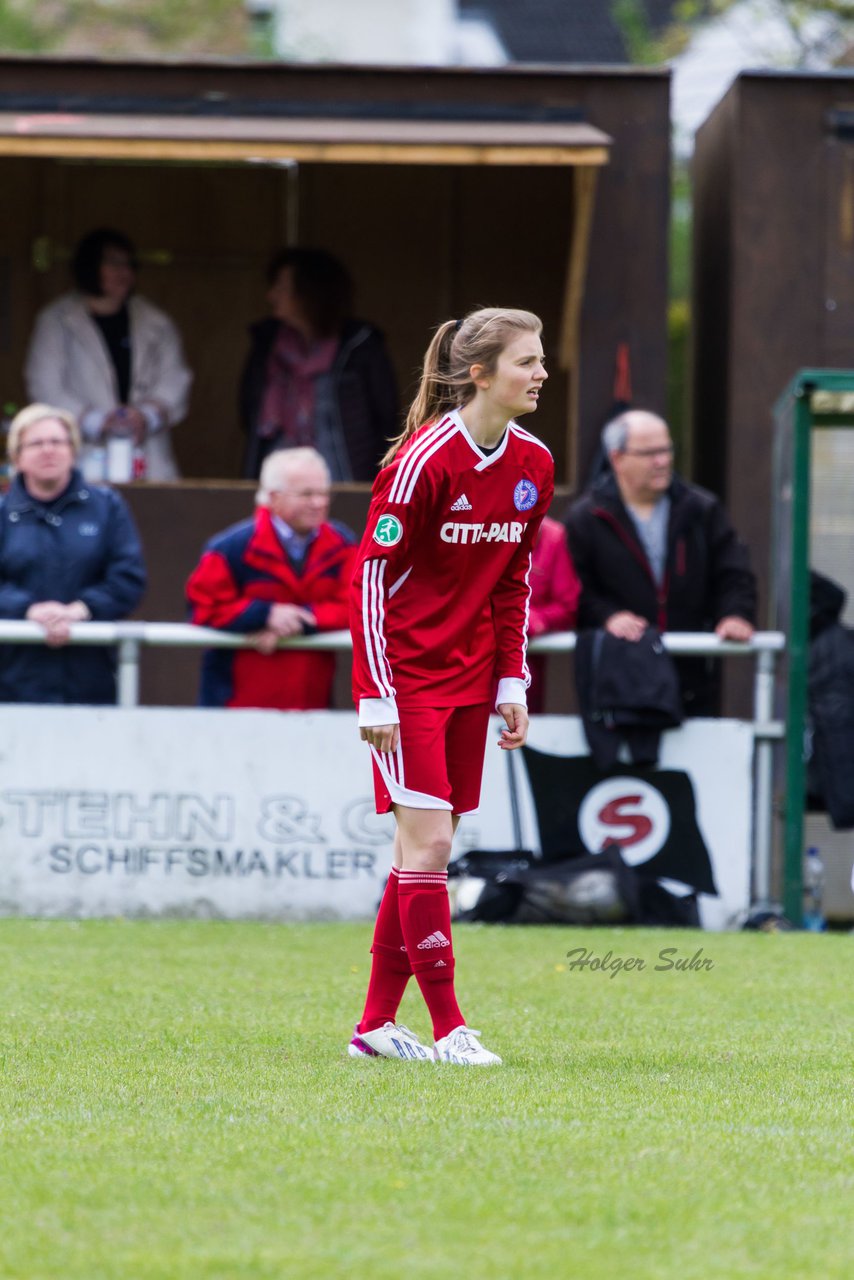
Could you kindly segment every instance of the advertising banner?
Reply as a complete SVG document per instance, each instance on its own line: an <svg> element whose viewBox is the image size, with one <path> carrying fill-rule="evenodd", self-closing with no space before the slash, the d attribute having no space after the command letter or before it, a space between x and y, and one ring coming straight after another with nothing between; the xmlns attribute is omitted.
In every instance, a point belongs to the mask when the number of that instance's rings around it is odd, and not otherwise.
<svg viewBox="0 0 854 1280"><path fill-rule="evenodd" d="M9 706L3 709L4 737L0 775L0 913L54 916L207 916L287 920L357 918L373 914L391 862L393 819L375 815L370 761L352 714ZM530 752L505 754L497 749L498 721L490 735L480 813L461 822L457 848L514 848L518 841L553 858L620 843L625 861L700 891L704 925L722 928L748 903L752 736L749 726L730 721L698 721L663 736L660 769L595 775L585 753L579 720L568 717L542 717L531 727Z"/></svg>

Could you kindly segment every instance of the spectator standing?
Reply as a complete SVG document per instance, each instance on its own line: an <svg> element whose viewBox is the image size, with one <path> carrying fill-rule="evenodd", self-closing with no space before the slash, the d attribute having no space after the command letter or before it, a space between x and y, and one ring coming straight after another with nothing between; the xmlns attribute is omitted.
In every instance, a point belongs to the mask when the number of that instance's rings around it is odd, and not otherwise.
<svg viewBox="0 0 854 1280"><path fill-rule="evenodd" d="M316 449L305 447L272 452L263 463L255 515L217 535L208 543L186 586L193 623L255 637L254 648L209 650L203 657L200 703L206 706L320 710L330 706L335 668L335 653L277 649L279 639L348 627L348 592L355 550L355 536L344 525L329 521L330 481L327 465Z"/></svg>
<svg viewBox="0 0 854 1280"><path fill-rule="evenodd" d="M270 316L250 327L251 345L240 383L240 413L247 440L243 475L257 479L264 457L275 448L312 445L324 456L333 481L372 481L389 439L399 431L399 406L395 375L381 333L374 326L352 317L352 282L343 264L323 250L293 247L277 253L267 271Z"/></svg>
<svg viewBox="0 0 854 1280"><path fill-rule="evenodd" d="M0 618L37 621L45 629L46 645L0 645L0 702L109 704L116 701L115 652L112 647L68 646L71 624L89 621L114 621L125 617L138 605L146 586L146 574L138 535L123 499L111 489L86 484L74 463L80 447L80 432L73 415L49 405L33 404L20 411L11 423L8 438L9 459L18 472L0 505Z"/></svg>
<svg viewBox="0 0 854 1280"><path fill-rule="evenodd" d="M561 523L549 517L544 517L533 552L530 580L531 594L528 633L530 639L552 632L572 630L576 623L580 585L568 548L565 528ZM531 685L528 691L528 710L532 713L542 713L545 697L546 655L531 655L529 659L531 674Z"/></svg>
<svg viewBox="0 0 854 1280"><path fill-rule="evenodd" d="M130 240L120 231L104 228L91 231L76 245L71 266L75 289L43 309L37 318L26 359L25 378L31 399L58 405L74 414L81 426L84 444L80 460L83 473L95 480L105 478L103 455L98 451L115 438L128 437L138 450L138 478L160 481L179 478L170 440L171 429L186 417L192 376L184 360L180 335L172 320L153 304L135 293L137 271L136 252Z"/></svg>
<svg viewBox="0 0 854 1280"><path fill-rule="evenodd" d="M747 642L753 634L757 599L756 584L745 545L739 540L720 501L709 492L680 478L673 469L674 448L666 421L650 412L634 409L620 415L605 426L601 439L612 470L571 506L567 519L570 552L581 583L578 628L601 628L627 641L637 641L651 623L661 631L715 632L722 639ZM717 673L711 659L680 659L677 663L686 715L714 715L717 702Z"/></svg>

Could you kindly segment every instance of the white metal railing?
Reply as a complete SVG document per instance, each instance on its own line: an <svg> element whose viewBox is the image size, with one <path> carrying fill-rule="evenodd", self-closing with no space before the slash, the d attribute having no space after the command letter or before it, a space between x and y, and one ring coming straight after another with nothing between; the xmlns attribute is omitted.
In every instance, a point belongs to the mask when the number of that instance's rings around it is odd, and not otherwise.
<svg viewBox="0 0 854 1280"><path fill-rule="evenodd" d="M754 770L753 901L768 902L771 896L772 815L773 790L773 743L783 737L784 726L773 718L774 685L776 656L785 649L785 636L779 632L755 632L750 642L730 642L708 633L664 633L663 643L675 655L753 657L755 662L753 696ZM237 648L251 646L247 636L180 623L140 622L80 622L71 625L69 643L116 647L118 651L118 706L137 707L139 699L139 668L142 647ZM337 631L279 641L279 647L331 651L347 651L353 648L349 631ZM0 643L44 644L45 630L36 622L0 619ZM574 651L577 637L574 632L555 632L530 641L531 653L565 653Z"/></svg>

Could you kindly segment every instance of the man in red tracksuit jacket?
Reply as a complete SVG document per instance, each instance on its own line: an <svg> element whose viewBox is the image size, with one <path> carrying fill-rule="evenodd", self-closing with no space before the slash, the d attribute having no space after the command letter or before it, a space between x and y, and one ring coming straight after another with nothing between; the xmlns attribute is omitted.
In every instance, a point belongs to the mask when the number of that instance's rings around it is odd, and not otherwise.
<svg viewBox="0 0 854 1280"><path fill-rule="evenodd" d="M330 482L328 469L321 455L311 447L275 451L266 458L262 471L255 516L216 535L207 545L186 586L194 624L255 636L253 648L210 650L203 657L200 705L289 710L325 709L330 706L336 655L305 650L277 650L279 638L348 627L348 593L356 547L353 533L343 525L328 521Z"/></svg>

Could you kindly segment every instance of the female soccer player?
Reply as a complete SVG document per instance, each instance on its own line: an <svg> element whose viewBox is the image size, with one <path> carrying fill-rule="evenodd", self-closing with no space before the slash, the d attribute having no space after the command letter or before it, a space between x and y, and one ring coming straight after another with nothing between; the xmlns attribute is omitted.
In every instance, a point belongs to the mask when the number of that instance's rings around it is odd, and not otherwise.
<svg viewBox="0 0 854 1280"><path fill-rule="evenodd" d="M362 738L371 748L378 813L395 812L395 862L377 915L366 1007L349 1047L349 1055L436 1060L467 1065L499 1064L502 1059L482 1046L456 1003L447 874L453 835L461 815L477 811L492 696L505 723L498 746L512 751L526 740L528 578L536 533L553 495L553 460L547 448L513 420L535 410L545 377L540 319L525 310L483 309L440 326L427 350L420 387L401 435L392 444L374 486L365 535L357 557L351 600L355 694ZM433 1020L433 1053L395 1020L409 975L414 974Z"/></svg>

